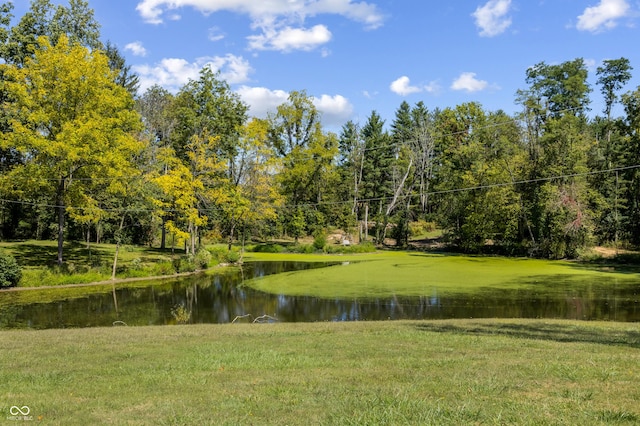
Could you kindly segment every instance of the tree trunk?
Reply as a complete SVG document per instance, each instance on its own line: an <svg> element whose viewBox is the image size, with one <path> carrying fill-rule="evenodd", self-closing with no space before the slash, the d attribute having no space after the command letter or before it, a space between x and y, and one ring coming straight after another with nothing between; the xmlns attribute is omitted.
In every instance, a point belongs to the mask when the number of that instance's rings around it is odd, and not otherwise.
<svg viewBox="0 0 640 426"><path fill-rule="evenodd" d="M113 264L112 267L112 274L111 279L115 281L117 267L117 263L120 245L120 244L119 240L116 244L116 246Z"/></svg>
<svg viewBox="0 0 640 426"><path fill-rule="evenodd" d="M65 215L64 197L63 199L65 184L65 179L61 177L59 184L57 192L56 203L58 211L58 248L57 261L58 265L63 265L63 247L64 237Z"/></svg>
<svg viewBox="0 0 640 426"><path fill-rule="evenodd" d="M112 275L111 279L114 280L116 276L117 264L121 239L122 238L121 233L124 227L125 216L123 215L120 222L119 228L116 232L116 247L113 264L112 269Z"/></svg>
<svg viewBox="0 0 640 426"><path fill-rule="evenodd" d="M228 250L231 251L232 247L234 232L236 225L235 221L232 221L232 224L230 230L228 242Z"/></svg>
<svg viewBox="0 0 640 426"><path fill-rule="evenodd" d="M160 247L163 251L166 247L166 228L165 224L166 220L164 216L162 217L161 232L161 243Z"/></svg>
<svg viewBox="0 0 640 426"><path fill-rule="evenodd" d="M364 228L364 241L367 241L368 239L368 217L369 207L368 203L366 204L365 205L365 209Z"/></svg>

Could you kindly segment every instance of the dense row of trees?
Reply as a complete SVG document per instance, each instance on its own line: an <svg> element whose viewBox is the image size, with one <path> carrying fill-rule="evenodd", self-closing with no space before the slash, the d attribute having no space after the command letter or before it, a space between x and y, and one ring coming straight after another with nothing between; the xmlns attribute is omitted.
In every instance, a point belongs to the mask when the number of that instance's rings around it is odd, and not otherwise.
<svg viewBox="0 0 640 426"><path fill-rule="evenodd" d="M339 135L323 130L319 111L304 91L295 92L266 119L250 118L246 104L208 67L175 94L155 85L139 96L137 79L114 46L100 42L99 26L85 0L70 0L68 7L51 5L48 0L33 0L30 11L11 27L11 3L0 4L0 230L2 238L58 238L60 264L63 260L62 244L65 238L180 246L193 254L203 237L234 239L288 235L297 239L335 226L382 244L390 236L401 246L408 242L410 221L435 221L460 248L473 253L489 245L506 252L548 257L576 256L582 247L596 243L640 242L640 89L622 94L633 69L626 58L605 61L597 70L597 84L606 105L603 114L588 118L591 89L586 66L582 58L551 66L543 62L525 71L526 88L516 93L523 112L514 116L470 102L449 108L429 110L424 103L401 103L389 125L373 110L364 123L346 122ZM613 110L624 111L615 118Z"/></svg>

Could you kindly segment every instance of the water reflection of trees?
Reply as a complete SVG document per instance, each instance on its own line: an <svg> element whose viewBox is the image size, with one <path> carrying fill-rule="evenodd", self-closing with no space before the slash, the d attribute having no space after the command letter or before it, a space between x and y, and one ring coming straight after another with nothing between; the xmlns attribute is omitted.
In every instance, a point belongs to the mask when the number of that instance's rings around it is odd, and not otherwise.
<svg viewBox="0 0 640 426"><path fill-rule="evenodd" d="M525 285L518 289L500 290L488 289L472 294L439 294L435 287L429 295L417 297L363 298L345 300L320 299L313 297L293 297L261 293L241 284L244 279L308 267L310 265L282 262L264 262L223 274L195 276L163 282L149 287L116 289L117 307L111 291L47 303L3 304L0 313L0 328L45 328L110 326L118 320L130 325L173 324L177 322L171 311L181 305L189 314L189 323L230 323L237 317L249 314L254 318L268 315L284 322L307 321L350 321L400 319L498 318L560 318L590 320L640 321L640 287L607 283L580 285L560 281L538 286ZM2 294L8 301L13 295Z"/></svg>

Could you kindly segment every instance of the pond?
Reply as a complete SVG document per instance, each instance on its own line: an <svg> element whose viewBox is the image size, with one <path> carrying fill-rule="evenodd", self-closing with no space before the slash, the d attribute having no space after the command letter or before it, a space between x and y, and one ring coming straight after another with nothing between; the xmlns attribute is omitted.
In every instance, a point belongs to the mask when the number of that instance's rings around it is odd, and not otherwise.
<svg viewBox="0 0 640 426"><path fill-rule="evenodd" d="M0 293L0 328L31 328L35 329L127 325L160 325L182 323L219 323L265 321L293 322L471 318L544 318L640 322L640 282L619 284L612 278L610 282L578 282L574 279L556 279L552 286L526 287L512 289L483 288L473 292L448 292L441 294L435 284L425 295L413 297L345 298L338 299L303 296L287 296L262 292L243 285L244 280L275 274L331 266L325 263L281 262L250 262L242 267L214 275L201 274L184 278L141 284L135 287L117 288L113 293L110 286L88 289L74 289L75 293L65 289L32 290Z"/></svg>

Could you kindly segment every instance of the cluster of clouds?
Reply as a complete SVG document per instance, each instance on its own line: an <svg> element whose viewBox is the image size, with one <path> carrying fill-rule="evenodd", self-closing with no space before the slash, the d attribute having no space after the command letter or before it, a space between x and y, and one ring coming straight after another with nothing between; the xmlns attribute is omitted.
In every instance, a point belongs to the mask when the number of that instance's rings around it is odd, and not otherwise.
<svg viewBox="0 0 640 426"><path fill-rule="evenodd" d="M192 8L206 15L222 11L232 12L250 17L252 34L246 37L247 50L255 52L262 51L277 51L285 53L296 51L313 51L329 43L334 38L331 31L324 23L306 27L305 23L309 18L321 15L337 15L360 24L367 30L374 30L383 25L384 17L375 4L355 0L273 0L267 1L245 0L140 0L136 9L144 21L151 24L161 24L168 20L177 20L181 18L179 13L181 9ZM249 106L251 115L263 117L287 100L288 92L246 85L254 71L246 59L232 54L222 56L196 58L193 62L178 58L166 58L153 65L138 65L131 68L140 76L140 90L144 92L149 87L156 84L174 92L192 79L197 79L202 67L209 67L215 72L220 72L220 77L230 84L242 84L235 90ZM325 122L342 123L353 114L353 106L345 96L324 94L311 99L322 114ZM126 45L125 49L135 56L144 57L147 53L143 43L136 41ZM209 29L208 39L215 42L225 39L225 34L218 26ZM328 49L321 49L322 56L328 55Z"/></svg>
<svg viewBox="0 0 640 426"><path fill-rule="evenodd" d="M247 37L248 49L257 51L270 50L286 52L297 50L313 50L329 42L332 38L332 33L326 25L319 24L309 28L304 25L307 18L325 14L339 15L362 24L367 29L375 29L383 25L384 17L375 4L350 0L272 0L268 1L250 0L141 0L136 9L145 21L152 24L161 24L166 19L179 19L177 11L188 6L206 15L222 11L227 11L249 16L251 20L251 29L257 32Z"/></svg>
<svg viewBox="0 0 640 426"><path fill-rule="evenodd" d="M611 29L617 26L620 20L628 17L631 9L628 0L600 0L597 5L588 7L577 18L577 23L574 27L581 31L585 31L596 33ZM490 0L483 5L478 7L472 15L475 19L475 23L479 30L480 36L487 37L493 37L503 33L512 25L512 18L511 14L515 8L512 0Z"/></svg>
<svg viewBox="0 0 640 426"><path fill-rule="evenodd" d="M389 89L394 93L400 96L407 96L411 94L424 92L434 94L439 92L443 89L437 81L433 81L425 85L412 85L408 76L401 76L390 84ZM489 84L487 81L478 79L475 72L464 72L454 79L449 88L455 91L464 91L468 93L472 93L482 91L489 88L499 89L498 86Z"/></svg>
<svg viewBox="0 0 640 426"><path fill-rule="evenodd" d="M195 9L205 15L223 11L239 14L249 18L252 33L246 37L246 49L255 53L262 51L276 51L284 53L295 51L312 51L320 49L324 57L329 52L325 46L335 38L329 27L323 24L306 25L309 19L321 15L335 15L360 24L367 30L375 30L384 24L385 16L376 5L366 0L272 0L268 1L246 0L139 0L136 9L144 21L151 24L161 24L168 20L180 19L180 10L187 8ZM247 85L254 70L245 58L231 54L223 56L197 58L192 62L176 58L166 58L153 65L139 65L132 68L140 77L142 91L154 84L158 84L173 92L192 79L197 78L200 70L206 65L221 73L221 77L231 84L241 85L236 91L250 107L250 112L256 116L264 116L287 99L288 93L263 87L252 87ZM595 5L587 7L572 26L581 31L597 33L612 29L623 19L629 17L631 8L627 0L594 0L599 2ZM481 37L496 37L506 32L512 25L517 8L512 0L489 0L476 8L471 15ZM312 99L327 121L343 122L353 113L353 107L347 98L340 95L322 95ZM417 93L437 94L444 89L438 81L418 84L413 84L408 76L404 75L389 84L389 90L402 97ZM462 72L447 86L451 90L472 93L500 87L481 79L474 72ZM136 41L126 45L124 49L142 58L148 54L142 42ZM227 36L221 28L211 27L207 38L212 41L221 41Z"/></svg>

